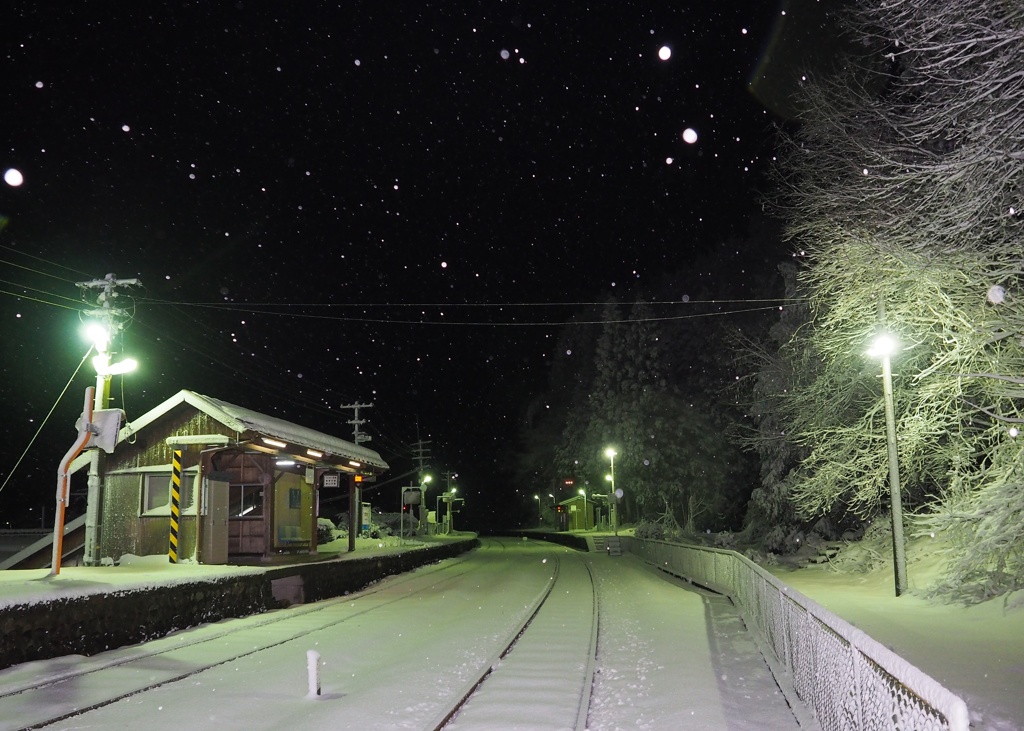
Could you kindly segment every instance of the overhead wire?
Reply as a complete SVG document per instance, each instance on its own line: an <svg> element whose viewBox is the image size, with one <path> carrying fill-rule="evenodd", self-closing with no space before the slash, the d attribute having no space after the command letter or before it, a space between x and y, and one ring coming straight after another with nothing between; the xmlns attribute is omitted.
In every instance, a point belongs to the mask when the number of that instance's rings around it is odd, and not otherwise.
<svg viewBox="0 0 1024 731"><path fill-rule="evenodd" d="M0 249L6 250L31 259L42 262L54 267L66 270L85 277L91 276L89 274L65 265L20 250L6 245L0 244ZM38 274L58 279L62 279L55 275L39 271ZM72 280L62 280L70 282ZM15 264L13 266L21 266Z"/></svg>
<svg viewBox="0 0 1024 731"><path fill-rule="evenodd" d="M616 302L602 301L535 302L421 302L417 303L397 302L354 302L332 303L315 302L295 303L268 302L260 303L238 303L238 307L380 307L566 307L605 306ZM687 299L675 300L645 300L644 303L650 305L677 305L723 303L771 303L807 301L807 298L755 298L696 300ZM184 303L173 301L152 299L145 302L152 304L192 305L201 306L205 305L230 307L236 306L229 302L206 302Z"/></svg>
<svg viewBox="0 0 1024 731"><path fill-rule="evenodd" d="M524 327L552 327L675 321L776 310L786 306L778 303L797 303L805 300L706 300L700 301L643 303L648 305L661 304L710 305L773 302L777 304L723 311L637 318L601 319L574 319L534 321L460 321L414 320L387 318L352 317L304 313L280 312L270 310L248 309L254 305L213 303L174 303L179 306L203 308L244 313L252 315L275 316L301 319L343 322L421 326ZM374 307L405 307L409 306L447 308L454 306L449 304L416 305L400 304L379 304ZM477 305L501 308L513 306L502 303L477 303ZM551 306L557 304L568 307L574 303L539 303L535 306ZM602 306L609 303L576 303L575 306ZM148 300L145 304L161 304ZM514 306L529 306L526 302ZM269 307L273 305L257 305Z"/></svg>
<svg viewBox="0 0 1024 731"><path fill-rule="evenodd" d="M43 429L46 425L83 365L93 351L93 347L91 345L82 359L58 396L55 402L24 450L0 486L1 493L13 476Z"/></svg>
<svg viewBox="0 0 1024 731"><path fill-rule="evenodd" d="M168 311L187 319L186 327L190 336L187 340L174 335L175 331L183 328L159 328L145 318L139 318L137 324L156 335L153 341L162 344L167 340L203 357L189 362L209 372L218 372L229 377L244 374L239 380L239 384L249 388L255 383L261 387L260 395L271 392L280 394L291 403L296 404L307 411L326 415L336 420L343 420L347 417L343 411L300 393L294 388L284 384L280 375L287 369L270 365L269 353L256 358L248 358L236 348L226 347L221 333L207 322L179 312L180 308L174 307ZM325 395L332 395L339 405L355 397L351 394L340 393L334 386L308 378L303 378L303 385ZM407 447L399 444L391 447L397 453L407 451ZM372 419L376 424L387 425L387 420L384 416Z"/></svg>
<svg viewBox="0 0 1024 731"><path fill-rule="evenodd" d="M20 299L61 308L71 310L80 310L80 307L74 307L29 296L22 293L12 292L0 289L0 294L5 294ZM59 295L51 295L55 296L59 297Z"/></svg>
<svg viewBox="0 0 1024 731"><path fill-rule="evenodd" d="M805 301L801 298L686 300L657 300L644 303L653 306L717 306L743 304L759 306L704 312L630 319L571 319L499 322L489 321L440 321L355 317L290 312L264 308L364 308L486 308L503 310L509 308L604 307L610 304L629 306L630 302L560 302L392 303L256 303L180 302L144 297L130 297L134 305L154 305L151 311L156 312L164 305L188 319L187 328L191 336L200 331L208 346L199 345L196 338L182 339L174 334L174 328L159 329L135 312L131 319L144 328L157 334L156 343L172 342L209 360L196 359L191 362L205 369L234 375L240 372L245 374L244 382L257 382L263 388L280 394L303 408L343 419L345 414L282 385L279 370L270 371L259 366L267 362L267 358L256 359L256 363L239 361L240 354L236 349L224 347L221 332L215 331L206 321L182 313L183 308L200 308L262 316L358 323L422 326L527 327L551 327L674 321L768 311ZM58 307L82 310L81 304L70 298L40 289L25 287L48 296L75 302L80 306L73 307L0 290L2 293ZM409 446L384 437L384 430L375 430L396 454L406 454ZM332 386L307 380L305 384L324 393L336 391ZM26 270L63 281L60 277L0 260ZM32 257L54 266L62 266L38 257ZM352 397L335 394L339 402ZM386 417L375 419L377 423L387 423Z"/></svg>
<svg viewBox="0 0 1024 731"><path fill-rule="evenodd" d="M35 269L3 259L0 259L0 264L4 264L42 276L52 278L64 282L72 283L71 281L43 271Z"/></svg>

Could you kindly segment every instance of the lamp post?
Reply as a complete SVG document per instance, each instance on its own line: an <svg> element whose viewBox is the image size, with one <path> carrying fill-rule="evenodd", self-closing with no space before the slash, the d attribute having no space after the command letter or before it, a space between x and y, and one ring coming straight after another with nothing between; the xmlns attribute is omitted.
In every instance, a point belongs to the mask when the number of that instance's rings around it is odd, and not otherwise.
<svg viewBox="0 0 1024 731"><path fill-rule="evenodd" d="M454 485L450 492L450 499L446 516L446 528L447 526L446 534L452 533L454 529L453 524L453 511L452 509L456 500L455 496L457 489Z"/></svg>
<svg viewBox="0 0 1024 731"><path fill-rule="evenodd" d="M542 512L542 508L539 494L536 494L532 497L537 501L538 511L538 526L541 527L543 526Z"/></svg>
<svg viewBox="0 0 1024 731"><path fill-rule="evenodd" d="M111 337L110 329L98 323L92 323L87 327L86 334L92 341L97 354L91 361L97 374L93 407L95 411L105 410L109 404L110 386L112 376L130 372L137 367L137 362L130 358L114 363L110 363L110 355L107 351ZM84 562L88 567L97 565L101 562L99 537L100 529L100 505L103 498L104 464L104 456L100 450L94 450L90 456L90 465L88 474L84 556Z"/></svg>
<svg viewBox="0 0 1024 731"><path fill-rule="evenodd" d="M605 449L605 455L610 459L610 473L608 479L610 483L611 493L614 498L613 508L614 512L613 517L613 525L614 535L617 536L618 522L618 494L615 487L614 462L614 458L616 455L616 451L610 447Z"/></svg>
<svg viewBox="0 0 1024 731"><path fill-rule="evenodd" d="M586 492L584 488L580 488L578 491L579 494L583 496L583 530L587 530L588 526L587 505Z"/></svg>
<svg viewBox="0 0 1024 731"><path fill-rule="evenodd" d="M897 449L890 357L896 350L897 342L892 336L882 333L875 338L868 352L868 356L880 358L882 363L883 392L886 423L886 434L888 458L895 583L895 596L900 596L906 591L907 585L906 562L901 499L901 489Z"/></svg>
<svg viewBox="0 0 1024 731"><path fill-rule="evenodd" d="M443 496L443 494L438 494L435 498L434 532L435 536L436 535L440 534L440 510L439 506Z"/></svg>
<svg viewBox="0 0 1024 731"><path fill-rule="evenodd" d="M426 473L421 480L421 502L419 508L418 525L420 530L425 533L427 529L426 521L427 517L426 513L430 504L426 501L429 485L432 481L432 475Z"/></svg>

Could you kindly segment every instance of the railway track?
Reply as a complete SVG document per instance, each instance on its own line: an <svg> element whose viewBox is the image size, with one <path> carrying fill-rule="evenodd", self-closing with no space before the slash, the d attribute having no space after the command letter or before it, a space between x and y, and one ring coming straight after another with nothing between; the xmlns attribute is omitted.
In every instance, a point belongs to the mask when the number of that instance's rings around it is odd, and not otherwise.
<svg viewBox="0 0 1024 731"><path fill-rule="evenodd" d="M536 600L529 615L510 639L466 686L458 700L424 728L430 731L472 729L500 717L509 728L556 729L573 728L581 731L586 730L598 648L599 615L595 581L589 564L572 552L556 557L550 583ZM539 713L536 703L522 703L524 689L532 686L537 692L552 688L562 697L547 700ZM568 571L584 573L589 591L575 592L581 584L578 577L567 577L572 590L562 591L559 586L559 576Z"/></svg>
<svg viewBox="0 0 1024 731"><path fill-rule="evenodd" d="M558 728L585 729L597 648L598 618L595 584L587 562L573 552L489 540L479 552L487 561L471 560L472 554L384 581L354 595L249 618L195 628L163 639L93 657L41 663L0 673L0 731L41 728L102 727L120 708L156 693L163 695L181 694L187 704L200 700L187 688L208 684L205 676L251 664L275 664L283 649L293 654L295 644L311 645L361 624L409 615L417 603L462 596L470 588L479 587L505 570L517 588L532 586L529 602L516 604L518 620L500 632L461 638L463 644L486 643L486 655L475 659L472 672L451 668L438 674L456 679L402 725L430 730L472 728L473 719L490 714L503 697L522 692L523 674L553 673L560 690L557 707L549 705L547 714ZM532 583L517 577L525 553ZM544 728L546 724L529 719L530 728ZM355 694L345 702L358 704L362 696ZM368 697L362 705L373 709L374 700ZM546 581L537 589L541 569ZM329 712L329 704L317 704L322 711Z"/></svg>
<svg viewBox="0 0 1024 731"><path fill-rule="evenodd" d="M195 676L214 667L237 661L343 623L356 620L362 615L454 582L474 569L465 567L467 556L460 556L374 585L354 594L291 608L287 610L202 627L128 648L122 648L93 657L76 658L72 670L58 662L29 663L29 667L43 666L40 672L20 672L18 667L0 673L0 731L45 728L136 695ZM183 654L208 656L203 662L190 664L186 671L155 673L148 669L142 683L117 683L123 690L68 707L53 700L63 697L60 686L87 684L91 676L114 673L124 676L134 667L158 664L163 658ZM255 631L267 634L268 640L242 649L231 641L232 636ZM331 609L359 602L359 608L340 617L332 616ZM384 590L397 595L374 601ZM222 643L226 651L218 652L209 648ZM18 713L7 710L16 698ZM168 668L174 667L174 662L166 662Z"/></svg>

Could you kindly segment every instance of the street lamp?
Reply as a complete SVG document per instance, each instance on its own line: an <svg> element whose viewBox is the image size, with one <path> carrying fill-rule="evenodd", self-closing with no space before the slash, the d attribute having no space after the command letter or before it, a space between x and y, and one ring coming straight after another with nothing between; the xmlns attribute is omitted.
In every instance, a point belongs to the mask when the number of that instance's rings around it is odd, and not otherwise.
<svg viewBox="0 0 1024 731"><path fill-rule="evenodd" d="M578 491L579 494L583 496L583 530L587 530L588 526L587 506L586 493L585 488L580 488Z"/></svg>
<svg viewBox="0 0 1024 731"><path fill-rule="evenodd" d="M903 527L900 478L897 451L890 357L896 350L898 342L890 335L882 333L876 337L867 353L870 357L880 358L882 363L883 392L886 422L886 428L890 489L890 500L895 580L895 596L900 596L906 591L907 585L906 560Z"/></svg>
<svg viewBox="0 0 1024 731"><path fill-rule="evenodd" d="M543 526L542 509L539 495L535 494L533 498L537 501L538 509L538 526L541 527Z"/></svg>
<svg viewBox="0 0 1024 731"><path fill-rule="evenodd" d="M454 529L453 524L453 510L452 510L456 500L455 496L457 489L454 485L450 491L450 500L446 515L446 534L452 533Z"/></svg>
<svg viewBox="0 0 1024 731"><path fill-rule="evenodd" d="M86 326L85 335L92 342L97 354L91 361L97 374L93 408L97 412L107 409L112 377L133 371L137 366L137 361L127 358L114 363L110 363L110 355L107 351L111 340L111 330L106 326L97 322L91 322ZM93 450L90 459L87 486L84 563L89 566L100 564L100 504L102 500L104 459L99 450Z"/></svg>
<svg viewBox="0 0 1024 731"><path fill-rule="evenodd" d="M614 509L613 524L614 535L617 536L618 520L618 494L615 487L614 466L614 459L617 451L610 447L605 449L605 455L610 459L610 474L606 477L610 483L611 492L614 497L615 501L613 505Z"/></svg>

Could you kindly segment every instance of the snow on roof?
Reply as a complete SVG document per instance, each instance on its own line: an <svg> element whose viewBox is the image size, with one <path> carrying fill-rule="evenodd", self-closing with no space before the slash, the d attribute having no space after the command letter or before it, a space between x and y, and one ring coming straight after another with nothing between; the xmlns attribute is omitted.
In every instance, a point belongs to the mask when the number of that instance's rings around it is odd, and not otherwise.
<svg viewBox="0 0 1024 731"><path fill-rule="evenodd" d="M187 403L238 433L251 432L359 462L364 465L386 471L389 467L376 451L327 434L185 389L140 417L131 421L121 432L120 440L124 439L131 433L137 432L181 403Z"/></svg>

